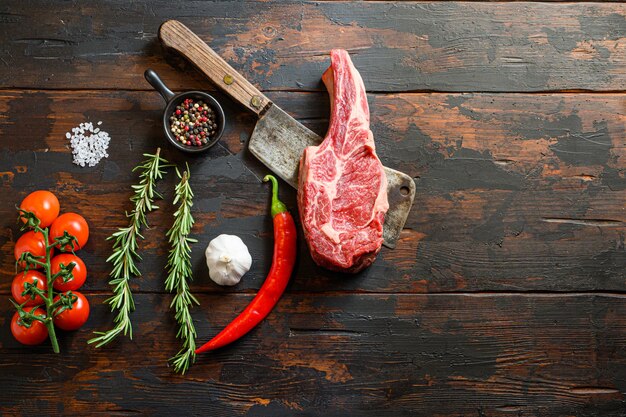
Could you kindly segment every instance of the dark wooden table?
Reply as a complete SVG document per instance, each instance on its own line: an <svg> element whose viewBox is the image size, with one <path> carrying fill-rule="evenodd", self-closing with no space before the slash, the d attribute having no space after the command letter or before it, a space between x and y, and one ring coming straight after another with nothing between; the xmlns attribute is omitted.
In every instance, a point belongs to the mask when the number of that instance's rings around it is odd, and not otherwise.
<svg viewBox="0 0 626 417"><path fill-rule="evenodd" d="M194 1L81 2L5 0L0 5L0 214L1 218L0 414L264 416L626 416L626 5L622 3L545 3ZM175 375L166 362L178 349L169 295L164 290L165 230L171 222L172 171L159 186L166 197L144 237L142 277L132 282L136 300L134 337L97 350L85 343L94 330L108 329L113 319L103 301L109 294L106 237L125 222L134 164L161 145L165 157L182 165L185 157L166 145L159 122L163 101L143 80L143 70L154 67L175 90L214 88L181 59L163 52L155 36L160 24L169 17L181 20L282 107L317 132L325 133L330 104L320 80L331 46L349 50L369 92L373 130L382 163L412 175L418 188L415 204L396 250L383 249L375 265L355 277L341 276L315 267L303 245L290 287L272 314L253 332L233 346L201 357L186 376ZM222 142L203 157L189 159L196 196L193 291L202 303L193 313L201 341L206 341L239 312L258 290L270 265L272 249L267 187L257 179L268 171L245 149L255 119L218 93L229 122ZM8 300L17 232L14 207L30 191L43 188L56 192L64 209L84 213L93 228L89 243L82 253L90 272L85 288L93 309L85 329L60 335L61 355L52 354L49 344L27 349L12 339L8 324L13 312ZM222 289L209 280L202 249L219 233L238 234L249 246L255 264L238 287ZM74 166L65 133L83 121L101 122L112 137L109 157L93 169ZM295 211L295 192L284 187L282 196Z"/></svg>

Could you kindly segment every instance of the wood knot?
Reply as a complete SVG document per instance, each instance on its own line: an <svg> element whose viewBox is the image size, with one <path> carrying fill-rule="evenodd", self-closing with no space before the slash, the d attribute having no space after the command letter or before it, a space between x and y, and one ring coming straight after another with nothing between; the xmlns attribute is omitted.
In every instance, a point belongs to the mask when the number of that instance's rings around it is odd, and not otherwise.
<svg viewBox="0 0 626 417"><path fill-rule="evenodd" d="M274 27L270 26L267 26L262 29L262 33L268 38L273 38L277 35L277 31Z"/></svg>

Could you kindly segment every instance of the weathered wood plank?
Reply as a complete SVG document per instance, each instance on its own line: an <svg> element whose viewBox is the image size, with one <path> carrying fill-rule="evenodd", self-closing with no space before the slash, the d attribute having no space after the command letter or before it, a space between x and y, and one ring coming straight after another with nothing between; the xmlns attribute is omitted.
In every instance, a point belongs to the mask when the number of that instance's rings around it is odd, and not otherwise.
<svg viewBox="0 0 626 417"><path fill-rule="evenodd" d="M538 290L563 291L592 290L625 291L626 180L625 175L626 136L623 95L412 94L370 96L373 129L383 163L413 175L419 193L397 250L384 249L373 267L351 279L315 267L303 244L291 289L301 291L357 290L394 292ZM157 93L133 92L12 92L0 94L0 113L10 116L0 119L1 217L13 218L15 204L33 189L47 188L57 192L65 209L82 211L92 223L92 238L82 253L93 276L86 286L91 290L106 290L108 244L104 239L124 222L123 211L129 209L129 188L134 179L131 170L145 152L152 152L161 144L166 157L183 164L183 155L166 146L159 125L161 104ZM202 250L217 233L239 234L249 246L254 260L252 271L234 291L254 290L260 287L271 262L271 224L267 212L269 189L257 179L267 172L244 148L254 120L223 99L229 123L222 143L202 157L189 159L197 197L195 206L197 245L194 252L197 291L222 291L208 279ZM112 135L110 158L91 170L73 166L64 133L85 119L105 121L101 127ZM146 233L142 270L146 276L136 281L138 290L161 292L165 246L163 235L171 220L171 206L164 202L162 209L149 217L154 228ZM325 128L328 103L323 93L273 93L270 97L321 134ZM5 277L13 274L12 246L18 230L7 221L0 234L0 271ZM175 177L170 174L160 187L170 202ZM286 187L280 193L295 213L295 192ZM9 279L0 281L0 292L8 293Z"/></svg>
<svg viewBox="0 0 626 417"><path fill-rule="evenodd" d="M535 3L502 3L495 7L490 3L452 2L282 2L195 1L191 2L113 0L104 7L93 1L53 3L48 0L28 2L9 0L0 4L0 87L41 88L148 88L142 76L145 67L153 67L176 88L206 87L210 85L189 67L182 72L171 67L166 61L156 39L157 28L165 19L178 18L196 32L250 80L264 90L321 90L320 76L328 64L328 51L332 46L349 49L369 91L413 91L417 90L468 91L626 90L626 4L577 3L557 4Z"/></svg>
<svg viewBox="0 0 626 417"><path fill-rule="evenodd" d="M343 295L286 295L265 322L237 344L214 353L202 356L186 377L175 376L164 362L177 350L172 315L166 311L170 296L138 295L134 341L121 340L108 348L97 350L85 344L92 330L102 328L111 318L102 303L104 296L89 296L93 312L84 330L60 335L61 355L53 355L47 345L28 349L14 342L5 324L12 314L5 303L0 318L0 400L3 415L104 414L109 415L134 413L167 415L260 416L292 415L297 416L423 416L446 415L621 416L625 407L626 377L626 304L623 296L585 295ZM201 295L201 306L193 311L202 341L223 327L251 298L247 295ZM38 400L32 401L23 394L35 387Z"/></svg>

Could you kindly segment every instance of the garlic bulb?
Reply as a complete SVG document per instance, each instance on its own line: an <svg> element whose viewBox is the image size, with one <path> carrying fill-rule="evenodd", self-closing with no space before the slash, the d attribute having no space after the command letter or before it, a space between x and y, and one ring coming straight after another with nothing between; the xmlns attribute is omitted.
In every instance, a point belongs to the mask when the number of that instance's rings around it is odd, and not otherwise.
<svg viewBox="0 0 626 417"><path fill-rule="evenodd" d="M241 277L251 268L252 259L247 247L239 237L233 235L221 234L212 240L209 244L205 252L206 260L209 271L210 278L219 285L236 285L241 279Z"/></svg>

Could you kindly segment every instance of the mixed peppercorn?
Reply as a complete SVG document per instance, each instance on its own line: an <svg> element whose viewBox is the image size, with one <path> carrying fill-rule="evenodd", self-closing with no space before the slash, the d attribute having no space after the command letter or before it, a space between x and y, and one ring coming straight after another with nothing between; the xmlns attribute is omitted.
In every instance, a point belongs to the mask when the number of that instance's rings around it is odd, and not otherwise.
<svg viewBox="0 0 626 417"><path fill-rule="evenodd" d="M181 144L189 146L205 146L209 141L217 132L217 125L215 112L212 108L201 100L195 101L187 97L181 104L177 106L170 118L170 130L174 136Z"/></svg>

